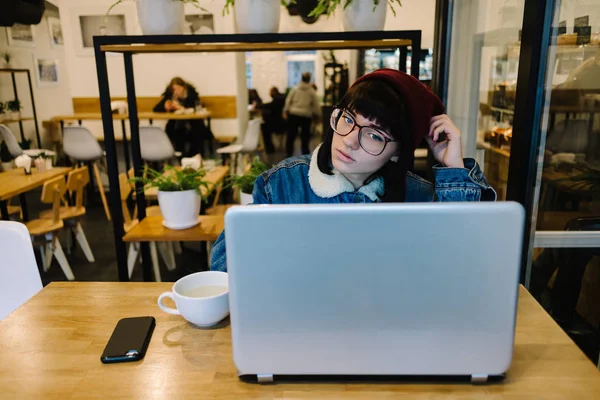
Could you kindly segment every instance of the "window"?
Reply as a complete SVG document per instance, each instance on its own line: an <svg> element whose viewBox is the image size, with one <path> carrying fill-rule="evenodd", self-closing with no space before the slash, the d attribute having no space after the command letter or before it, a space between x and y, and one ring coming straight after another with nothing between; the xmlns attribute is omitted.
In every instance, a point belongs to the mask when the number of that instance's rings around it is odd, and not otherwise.
<svg viewBox="0 0 600 400"><path fill-rule="evenodd" d="M315 64L317 55L317 51L288 51L290 52L285 52L287 64L287 86L290 88L296 86L301 81L301 77L303 73L307 72L311 73L314 82L315 80Z"/></svg>

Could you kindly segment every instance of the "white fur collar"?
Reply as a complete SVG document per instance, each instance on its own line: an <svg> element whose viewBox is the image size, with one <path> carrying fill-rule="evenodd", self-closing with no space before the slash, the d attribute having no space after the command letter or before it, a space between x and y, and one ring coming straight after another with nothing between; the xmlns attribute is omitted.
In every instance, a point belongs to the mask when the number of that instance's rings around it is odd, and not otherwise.
<svg viewBox="0 0 600 400"><path fill-rule="evenodd" d="M354 185L333 167L333 175L328 175L320 171L318 167L317 158L318 152L321 146L320 144L314 151L311 157L308 176L310 185L314 193L323 198L331 198L346 192L355 192ZM379 196L383 194L384 190L383 179L380 176L368 184L359 188L358 192L362 193L374 202L379 201Z"/></svg>

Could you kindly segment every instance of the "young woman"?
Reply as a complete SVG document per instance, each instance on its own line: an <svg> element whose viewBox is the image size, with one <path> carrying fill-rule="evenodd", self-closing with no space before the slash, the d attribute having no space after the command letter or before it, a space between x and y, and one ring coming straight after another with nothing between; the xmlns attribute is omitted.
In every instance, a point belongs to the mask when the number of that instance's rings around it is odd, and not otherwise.
<svg viewBox="0 0 600 400"><path fill-rule="evenodd" d="M496 194L486 181L474 159L462 159L460 132L446 114L440 100L425 86L413 77L395 70L383 69L359 78L334 110L330 118L331 129L326 135L323 142L311 155L289 158L263 174L254 183L253 204L351 203L396 202L467 201L495 200ZM430 183L408 171L412 154L424 137L427 141L434 157L440 163L434 167L435 183ZM227 271L224 232L213 245L210 270Z"/></svg>
<svg viewBox="0 0 600 400"><path fill-rule="evenodd" d="M185 158L199 153L203 153L204 147L204 142L212 140L212 134L201 120L169 120L166 126L165 130L175 150L181 152ZM194 109L200 105L200 98L198 93L194 86L179 77L175 77L170 82L164 92L160 101L153 109L154 112L173 112L180 111L190 108Z"/></svg>

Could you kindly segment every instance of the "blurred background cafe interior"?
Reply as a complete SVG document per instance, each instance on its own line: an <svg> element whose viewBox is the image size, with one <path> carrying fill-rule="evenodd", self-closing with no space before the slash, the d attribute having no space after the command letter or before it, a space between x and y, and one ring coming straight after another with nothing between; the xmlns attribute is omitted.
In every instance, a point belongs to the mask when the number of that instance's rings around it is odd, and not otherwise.
<svg viewBox="0 0 600 400"><path fill-rule="evenodd" d="M127 49L138 44L120 44L120 50L103 52L107 76L99 76L93 37L156 34L152 21L141 21L134 2L123 2L110 9L113 0L0 0L0 191L1 218L25 222L32 238L42 284L58 281L154 281L173 282L186 275L208 269L211 246L222 230L225 211L234 204L248 204L254 178L285 158L315 150L329 124L330 112L356 78L380 68L398 69L415 75L441 98L450 117L461 131L464 157L475 157L501 201L512 200L524 204L527 215L521 282L595 364L600 351L600 183L600 2L589 0L552 1L551 19L542 23L524 12L526 0L404 1L386 13L380 30L396 43L390 46L381 45L383 36L373 36L372 45L303 47L291 42L279 48L276 33L254 47L216 44L211 49L199 47L190 52L157 50L133 54ZM201 217L206 222L204 231L165 229L156 188L145 189L146 211L138 211L133 168L137 162L160 173L175 174L180 165L203 166ZM351 31L341 14L308 16L318 1L300 1L286 8L279 4L279 34L328 33ZM218 35L237 33L233 10L224 11L226 0L185 4L183 34ZM307 124L281 116L288 96L301 85L314 92L321 106ZM413 171L429 180L434 161L425 142L415 150ZM104 83L108 84L112 127L108 137L101 110ZM132 142L130 112L132 90L135 95L139 129L139 144ZM544 34L526 36L530 25L548 27ZM54 198L56 177L66 182L58 200ZM141 260L144 247L150 250L151 258ZM15 24L11 7L23 17ZM63 221L62 228L56 229L57 218Z"/></svg>

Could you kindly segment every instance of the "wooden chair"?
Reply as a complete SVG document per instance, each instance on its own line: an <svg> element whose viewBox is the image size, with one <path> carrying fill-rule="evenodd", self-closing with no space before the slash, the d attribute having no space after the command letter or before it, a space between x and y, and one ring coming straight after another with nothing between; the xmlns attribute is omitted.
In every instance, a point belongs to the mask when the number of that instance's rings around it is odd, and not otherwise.
<svg viewBox="0 0 600 400"><path fill-rule="evenodd" d="M33 244L39 244L40 248L44 272L48 270L54 256L60 265L68 280L74 280L74 275L66 258L58 238L58 233L64 226L63 222L60 218L60 207L61 199L66 192L67 188L64 178L60 176L45 182L42 189L41 202L48 204L52 204L52 218L41 218L29 221L25 224L32 238Z"/></svg>
<svg viewBox="0 0 600 400"><path fill-rule="evenodd" d="M133 216L130 212L127 204L127 200L134 189L133 185L129 180L128 175L133 177L133 171L129 170L127 174L123 173L119 174L120 199L122 204L124 223L124 230L126 234L140 222L137 218L137 205L134 209ZM156 282L161 282L161 278L158 259L158 249L162 257L169 270L175 270L175 260L173 246L169 243L159 243L157 248L156 242L150 242L150 248L151 258ZM131 278L134 267L140 255L140 248L139 243L131 243L128 250L128 261L127 259L129 278ZM162 216L159 206L151 206L146 208L146 216Z"/></svg>
<svg viewBox="0 0 600 400"><path fill-rule="evenodd" d="M230 208L236 204L219 204L220 197L223 187L222 183L220 183L215 190L215 194L212 205L205 211L206 215L210 215L214 216L219 215L224 215L226 211Z"/></svg>
<svg viewBox="0 0 600 400"><path fill-rule="evenodd" d="M59 208L59 217L65 225L69 226L86 257L89 262L94 262L95 258L89 245L84 231L80 222L83 217L86 213L86 209L83 205L84 189L90 181L89 172L87 167L81 167L69 172L67 182L67 190L71 195L75 194L75 206L71 206L67 205ZM53 210L48 210L40 214L40 218L49 219L53 218Z"/></svg>
<svg viewBox="0 0 600 400"><path fill-rule="evenodd" d="M9 199L7 203L8 203L7 206L9 218L12 215L18 214L20 219L22 219L22 211L20 206L12 205L10 204L12 199Z"/></svg>

